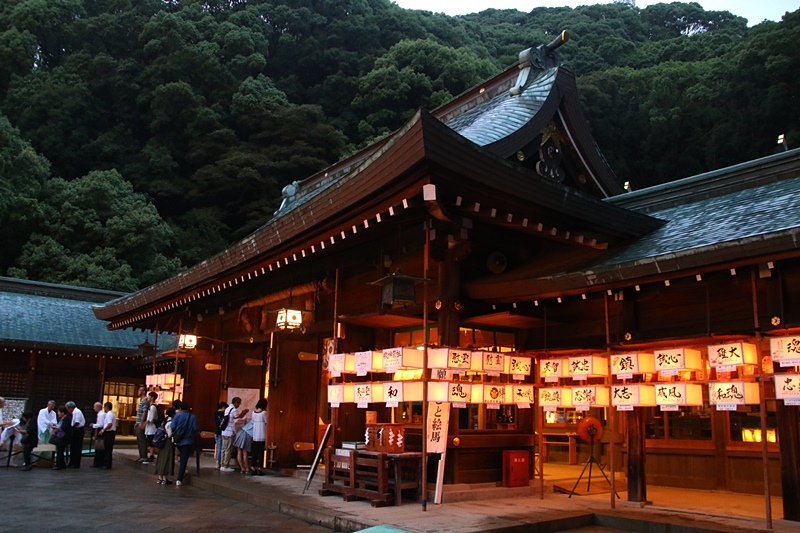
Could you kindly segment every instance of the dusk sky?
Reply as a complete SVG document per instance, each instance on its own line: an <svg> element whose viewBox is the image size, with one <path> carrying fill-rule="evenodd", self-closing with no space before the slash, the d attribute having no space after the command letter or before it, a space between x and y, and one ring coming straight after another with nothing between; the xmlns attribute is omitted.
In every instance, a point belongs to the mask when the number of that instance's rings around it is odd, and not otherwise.
<svg viewBox="0 0 800 533"><path fill-rule="evenodd" d="M524 12L530 11L536 7L554 7L565 6L576 7L580 5L586 5L611 2L605 1L551 0L402 0L394 0L399 6L409 9L421 9L455 15L478 12L489 8L506 9L517 9ZM798 0L765 0L761 1L747 0L699 0L698 2L707 10L726 10L746 18L751 26L765 20L779 21L785 12L798 10ZM660 2L637 0L636 5L641 8Z"/></svg>

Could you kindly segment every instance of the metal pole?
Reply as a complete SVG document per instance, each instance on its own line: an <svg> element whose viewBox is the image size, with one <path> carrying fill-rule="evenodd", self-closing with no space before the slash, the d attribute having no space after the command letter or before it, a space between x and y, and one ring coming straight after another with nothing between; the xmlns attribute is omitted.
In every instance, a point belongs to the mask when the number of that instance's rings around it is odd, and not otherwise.
<svg viewBox="0 0 800 533"><path fill-rule="evenodd" d="M428 348L429 340L428 317L428 280L427 280L429 264L430 230L430 218L424 223L425 237L423 264L423 329L424 333L423 340L424 344L423 349L423 371L422 375L423 393L422 419L423 421L421 474L422 494L421 500L422 510L427 511L427 442L428 438L427 429L428 405Z"/></svg>
<svg viewBox="0 0 800 533"><path fill-rule="evenodd" d="M760 417L762 453L762 463L764 487L765 504L766 524L767 529L773 529L772 519L771 496L769 482L768 462L767 429L767 420L765 390L763 367L762 367L760 355L757 362L758 371L757 372L759 388L760 402ZM754 325L756 340L760 343L761 339L760 324L758 306L756 272L755 269L751 272L751 279Z"/></svg>

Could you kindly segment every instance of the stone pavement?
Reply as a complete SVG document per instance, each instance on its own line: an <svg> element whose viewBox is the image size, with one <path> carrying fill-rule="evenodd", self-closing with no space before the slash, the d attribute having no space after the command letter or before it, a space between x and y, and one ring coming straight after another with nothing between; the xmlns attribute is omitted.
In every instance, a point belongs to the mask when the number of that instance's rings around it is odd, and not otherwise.
<svg viewBox="0 0 800 533"><path fill-rule="evenodd" d="M147 475L142 466L138 469L121 461L110 471L88 467L92 460L84 458L82 469L53 471L48 468L36 468L27 472L17 468L0 468L0 484L3 504L0 513L0 532L68 532L99 531L108 532L177 531L208 532L229 529L257 532L323 532L331 529L311 524L266 508L237 500L223 497L202 489L189 486L160 486L155 483L156 477Z"/></svg>
<svg viewBox="0 0 800 533"><path fill-rule="evenodd" d="M31 527L32 519L45 517L45 522L33 530L128 530L141 525L173 531L188 530L207 530L231 527L265 531L285 530L353 531L381 525L418 533L601 531L646 531L678 533L701 531L766 531L763 496L648 487L648 497L654 503L643 508L632 506L620 499L611 510L610 493L568 497L547 491L541 500L539 495L428 505L425 512L416 501L397 507L374 508L366 501L344 502L340 496L318 496L322 475L319 471L304 495L305 478L273 475L254 477L214 471L210 457L204 456L200 475L196 475L193 463L187 486L156 486L151 466L134 465L135 449L115 451L116 467L111 473L87 468L76 471L53 472L45 468L23 473L13 469L0 471L0 479L5 489L4 519L0 521L0 531ZM780 533L800 533L800 524L781 520L780 500L775 498L773 504L773 531ZM551 485L553 476L564 475L556 465L545 469L545 483ZM573 486L565 480L560 485Z"/></svg>

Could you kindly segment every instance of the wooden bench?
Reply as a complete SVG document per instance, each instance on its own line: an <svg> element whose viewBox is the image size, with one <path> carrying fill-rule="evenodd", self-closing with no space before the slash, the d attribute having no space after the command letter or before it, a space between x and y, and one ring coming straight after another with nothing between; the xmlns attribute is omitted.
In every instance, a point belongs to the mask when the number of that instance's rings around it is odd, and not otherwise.
<svg viewBox="0 0 800 533"><path fill-rule="evenodd" d="M388 453L359 450L351 450L347 456L337 455L331 447L325 450L325 480L319 494L325 496L340 493L345 501L352 501L359 498L369 500L372 505L376 507L402 503L402 491L406 489L414 489L419 499L421 453Z"/></svg>
<svg viewBox="0 0 800 533"><path fill-rule="evenodd" d="M577 433L542 433L544 444L541 451L543 463L549 460L547 450L549 446L565 446L568 450L568 464L573 465L578 464L577 453L578 437Z"/></svg>

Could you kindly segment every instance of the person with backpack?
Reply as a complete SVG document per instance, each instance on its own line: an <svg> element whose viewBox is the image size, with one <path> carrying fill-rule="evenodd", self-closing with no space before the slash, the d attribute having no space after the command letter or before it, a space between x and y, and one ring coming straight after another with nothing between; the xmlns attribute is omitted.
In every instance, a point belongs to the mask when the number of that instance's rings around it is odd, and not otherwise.
<svg viewBox="0 0 800 533"><path fill-rule="evenodd" d="M175 483L177 487L182 485L188 461L192 454L194 447L196 436L199 430L196 416L189 411L189 405L185 402L179 402L176 413L172 421L171 428L172 440L179 452L180 458L179 469Z"/></svg>
<svg viewBox="0 0 800 533"><path fill-rule="evenodd" d="M158 450L157 458L155 468L155 473L158 479L156 484L163 485L169 485L173 483L167 478L174 462L174 446L171 439L172 433L172 422L176 412L175 408L171 407L166 410L166 417L161 427L157 429L153 439L153 444Z"/></svg>
<svg viewBox="0 0 800 533"><path fill-rule="evenodd" d="M225 411L228 406L226 402L222 401L218 403L218 408L214 415L215 439L215 469L220 471L222 456L222 431L226 429L228 421L225 415Z"/></svg>

